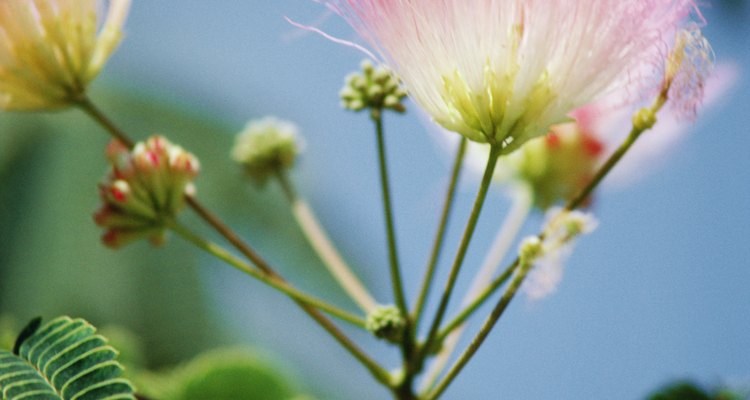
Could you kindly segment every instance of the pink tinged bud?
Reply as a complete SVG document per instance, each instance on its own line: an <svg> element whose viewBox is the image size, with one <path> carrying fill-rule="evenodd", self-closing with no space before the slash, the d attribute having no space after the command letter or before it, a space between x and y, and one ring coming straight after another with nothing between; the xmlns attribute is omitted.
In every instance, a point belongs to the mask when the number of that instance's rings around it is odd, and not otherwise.
<svg viewBox="0 0 750 400"><path fill-rule="evenodd" d="M128 229L145 229L153 226L153 222L147 219L128 213L109 205L103 205L94 215L94 220L97 225L105 228Z"/></svg>
<svg viewBox="0 0 750 400"><path fill-rule="evenodd" d="M110 200L118 204L123 204L127 202L131 197L131 193L130 186L126 181L120 180L116 180L109 188L109 192Z"/></svg>
<svg viewBox="0 0 750 400"><path fill-rule="evenodd" d="M109 229L102 235L101 240L106 246L114 249L118 249L128 244L138 240L151 237L160 233L162 229L152 228L150 229Z"/></svg>
<svg viewBox="0 0 750 400"><path fill-rule="evenodd" d="M109 142L106 149L106 155L108 160L113 164L119 161L121 157L127 157L129 154L129 150L125 144L120 141L115 139Z"/></svg>
<svg viewBox="0 0 750 400"><path fill-rule="evenodd" d="M161 137L155 136L144 142L136 144L132 151L123 151L123 147L116 143L110 145L106 154L114 167L100 186L100 195L105 204L94 215L95 222L108 230L102 239L109 247L119 247L136 239L147 238L156 245L164 241L164 222L175 216L184 205L184 197L187 192L195 192L191 181L199 172L199 161L191 154Z"/></svg>

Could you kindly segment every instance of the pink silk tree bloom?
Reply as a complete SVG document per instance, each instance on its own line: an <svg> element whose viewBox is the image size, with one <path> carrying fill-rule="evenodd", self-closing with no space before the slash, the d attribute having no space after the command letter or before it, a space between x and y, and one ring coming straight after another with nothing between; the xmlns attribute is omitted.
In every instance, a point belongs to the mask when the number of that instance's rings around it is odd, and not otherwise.
<svg viewBox="0 0 750 400"><path fill-rule="evenodd" d="M413 99L439 124L474 141L502 147L504 153L510 152L532 138L545 134L551 125L566 121L571 111L592 102L614 90L626 88L636 98L650 85L658 84L665 60L672 44L664 41L665 32L673 32L689 23L692 15L701 17L693 0L316 0L344 18L379 56L402 80Z"/></svg>
<svg viewBox="0 0 750 400"><path fill-rule="evenodd" d="M46 110L66 107L85 91L86 86L97 76L119 43L122 36L122 30L130 5L131 0L16 0L1 0L0 5L0 108L6 110Z"/></svg>

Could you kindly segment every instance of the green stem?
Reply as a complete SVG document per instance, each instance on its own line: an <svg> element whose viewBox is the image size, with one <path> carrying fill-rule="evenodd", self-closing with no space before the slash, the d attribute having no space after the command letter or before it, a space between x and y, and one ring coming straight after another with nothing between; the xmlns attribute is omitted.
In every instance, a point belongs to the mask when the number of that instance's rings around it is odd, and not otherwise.
<svg viewBox="0 0 750 400"><path fill-rule="evenodd" d="M513 281L483 324L480 330L469 345L437 387L425 397L425 400L433 400L442 394L474 355L487 337L514 297L518 289L531 268L531 265L524 265L518 257L509 268L509 270L518 270L517 274ZM582 205L594 190L632 147L642 133L652 128L656 122L656 115L666 102L669 86L665 86L656 101L651 107L639 111L633 119L633 128L626 139L602 166L589 184L575 197L568 202L565 208L566 211L571 211ZM537 236L543 240L544 232Z"/></svg>
<svg viewBox="0 0 750 400"><path fill-rule="evenodd" d="M229 252L219 245L202 238L184 226L176 222L173 222L168 225L170 229L186 240L203 250L239 270L285 294L293 299L317 308L331 315L358 327L364 328L366 324L364 320L350 313L340 309L322 300L304 293L285 282L270 276L254 268Z"/></svg>
<svg viewBox="0 0 750 400"><path fill-rule="evenodd" d="M267 262L263 259L222 221L192 196L186 196L186 201L191 208L239 251L268 276L283 282L283 278L275 272ZM376 379L385 385L391 386L390 374L381 367L367 355L329 320L316 309L296 300L298 305L371 372ZM133 141L87 98L83 97L77 101L77 106L90 116L114 137L131 149L135 145Z"/></svg>
<svg viewBox="0 0 750 400"><path fill-rule="evenodd" d="M371 117L375 125L378 150L379 169L380 173L388 243L390 272L395 301L398 308L405 321L404 333L401 344L403 363L403 379L395 389L395 393L401 398L410 398L413 394L412 386L416 369L414 364L415 342L413 338L414 327L409 314L408 306L406 302L400 268L397 245L395 226L386 156L386 148L382 114L382 110L372 110Z"/></svg>
<svg viewBox="0 0 750 400"><path fill-rule="evenodd" d="M438 330L442 322L460 270L466 255L485 201L494 173L501 150L501 146L493 146L490 151L489 157L482 181L470 216L468 221L455 259L450 272L449 277L442 295L437 312L431 326L420 355L420 365L429 352L437 337Z"/></svg>
<svg viewBox="0 0 750 400"><path fill-rule="evenodd" d="M439 332L437 336L437 344L442 341L458 328L465 324L470 317L484 304L486 300L508 281L515 271L516 265L514 264L503 272L500 276L495 279L488 285L474 298L472 302L444 327Z"/></svg>
<svg viewBox="0 0 750 400"><path fill-rule="evenodd" d="M194 197L186 195L186 202L200 217L210 225L255 265L266 273L270 275L278 276L271 266L264 260L251 248L220 219L203 205ZM135 143L125 132L120 129L86 96L78 100L77 105L81 109L110 133L110 135L121 142L129 148L132 149Z"/></svg>
<svg viewBox="0 0 750 400"><path fill-rule="evenodd" d="M433 387L448 362L460 339L466 327L466 321L499 287L507 281L512 274L513 270L507 270L498 278L493 280L499 267L513 244L527 219L533 203L533 196L530 188L525 185L520 185L511 189L512 206L499 230L479 271L474 278L469 290L465 297L462 306L467 307L458 314L446 327L439 331L436 343L441 344L440 351L431 365L423 382L423 387L429 389Z"/></svg>
<svg viewBox="0 0 750 400"><path fill-rule="evenodd" d="M366 314L373 311L377 305L371 294L349 267L330 239L311 208L306 201L297 195L292 182L283 171L279 171L276 176L289 203L296 221L309 243L316 252L330 273L349 296Z"/></svg>
<svg viewBox="0 0 750 400"><path fill-rule="evenodd" d="M188 241L210 254L218 258L239 270L269 285L286 294L296 302L346 349L370 371L377 380L385 385L391 385L390 374L381 367L342 332L329 320L319 313L314 306L336 317L360 327L364 327L365 323L360 319L323 301L303 293L283 282L253 268L221 247L200 237L176 222L171 222L168 227L173 231Z"/></svg>
<svg viewBox="0 0 750 400"><path fill-rule="evenodd" d="M455 158L452 170L450 181L444 202L442 212L430 257L412 316L415 325L414 332L418 329L419 322L433 282L437 264L442 250L449 219L454 201L460 175L467 146L468 140L462 136L460 142Z"/></svg>
<svg viewBox="0 0 750 400"><path fill-rule="evenodd" d="M386 156L386 149L383 124L382 112L373 112L372 119L375 125L376 131L378 149L379 167L381 180L382 194L386 224L389 255L390 272L395 301L398 308L405 317L408 316L408 309L405 298L400 268L397 245L389 179Z"/></svg>
<svg viewBox="0 0 750 400"><path fill-rule="evenodd" d="M510 303L531 268L532 263L525 263L519 270L498 304L487 319L479 332L489 332L494 324L499 318ZM460 372L469 360L475 353L476 353L486 336L481 336L475 337L465 352L461 355L456 363L432 392L425 396L425 400L432 400L436 399L446 390L448 386Z"/></svg>
<svg viewBox="0 0 750 400"><path fill-rule="evenodd" d="M121 130L88 98L84 96L79 99L76 104L83 111L98 123L114 137L127 147L132 149L135 144L133 140L129 138L127 134Z"/></svg>

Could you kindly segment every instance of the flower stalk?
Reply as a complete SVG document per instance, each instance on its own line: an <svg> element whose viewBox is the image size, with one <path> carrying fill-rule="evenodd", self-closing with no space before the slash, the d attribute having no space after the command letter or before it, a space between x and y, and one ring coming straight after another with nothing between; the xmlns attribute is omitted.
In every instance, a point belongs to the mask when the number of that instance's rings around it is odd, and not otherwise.
<svg viewBox="0 0 750 400"><path fill-rule="evenodd" d="M484 302L493 292L493 287L500 287L511 275L511 271L506 271L496 282L492 280L503 260L513 244L527 219L532 207L533 199L529 188L524 185L519 185L512 190L512 206L505 220L501 226L479 271L473 280L469 290L463 301L464 310L444 328L439 331L437 338L440 350L426 374L423 387L428 388L432 387L449 360L462 334L466 328L466 321Z"/></svg>
<svg viewBox="0 0 750 400"><path fill-rule="evenodd" d="M443 248L443 244L455 198L456 193L466 151L468 139L462 137L460 141L453 165L451 176L444 203L433 246L419 293L412 316L415 324L415 331L422 315L423 310L431 289L437 265Z"/></svg>
<svg viewBox="0 0 750 400"><path fill-rule="evenodd" d="M283 278L230 228L220 219L194 197L186 195L185 199L187 204L204 220L210 225L223 237L268 277L280 282L285 282ZM362 350L333 323L316 309L295 299L298 305L362 364L366 367L377 381L389 387L393 386L390 374ZM125 132L121 130L89 99L85 97L76 101L76 105L103 127L108 133L119 140L128 147L132 148L134 143Z"/></svg>
<svg viewBox="0 0 750 400"><path fill-rule="evenodd" d="M224 248L199 236L183 225L175 221L170 221L167 226L174 232L187 241L238 270L266 284L283 293L294 300L319 309L341 320L349 323L360 328L365 328L365 321L361 318L328 303L322 300L302 292L277 278L271 277L248 264L232 254Z"/></svg>
<svg viewBox="0 0 750 400"><path fill-rule="evenodd" d="M533 264L519 257L510 265L509 270L515 270L515 276L503 295L490 314L485 320L480 330L467 348L436 387L436 388L425 395L425 400L434 400L441 395L476 353L507 308L525 279ZM640 136L655 125L657 114L667 101L670 83L666 82L652 106L647 108L643 108L634 115L632 128L627 138L602 166L588 185L575 197L566 204L564 211L570 212L581 206L594 190L632 147ZM545 234L544 232L535 237L540 241L544 240Z"/></svg>
<svg viewBox="0 0 750 400"><path fill-rule="evenodd" d="M303 198L298 195L291 180L283 171L278 171L276 177L289 203L294 217L306 238L331 274L350 297L366 314L371 312L376 308L377 304L368 290L350 268L336 248L310 206Z"/></svg>
<svg viewBox="0 0 750 400"><path fill-rule="evenodd" d="M437 338L437 334L443 319L447 310L447 307L473 235L487 195L498 159L502 151L502 147L498 146L492 146L483 178L470 216L468 221L457 253L453 264L435 316L424 344L419 358L420 365L430 352Z"/></svg>

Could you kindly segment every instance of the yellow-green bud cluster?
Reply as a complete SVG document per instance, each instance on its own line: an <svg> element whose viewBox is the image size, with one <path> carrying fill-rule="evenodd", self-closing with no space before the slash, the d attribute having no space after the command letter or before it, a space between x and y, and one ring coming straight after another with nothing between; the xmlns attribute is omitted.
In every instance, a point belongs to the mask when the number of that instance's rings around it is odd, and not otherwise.
<svg viewBox="0 0 750 400"><path fill-rule="evenodd" d="M343 108L355 111L370 109L374 111L391 110L403 114L406 110L403 101L407 94L401 86L399 81L390 70L383 66L375 67L370 61L366 60L361 63L361 72L353 73L346 78L346 83L340 94Z"/></svg>
<svg viewBox="0 0 750 400"><path fill-rule="evenodd" d="M392 305L390 306L378 306L367 316L366 323L366 329L379 338L387 340L395 343L400 341L404 333L406 322L398 308Z"/></svg>
<svg viewBox="0 0 750 400"><path fill-rule="evenodd" d="M242 165L247 175L258 184L263 185L271 177L278 173L291 168L295 163L297 157L301 151L301 141L298 134L298 128L291 122L280 120L274 117L267 117L259 120L250 121L242 132L237 135L234 146L231 153L233 160Z"/></svg>
<svg viewBox="0 0 750 400"><path fill-rule="evenodd" d="M194 193L193 179L198 175L200 167L199 162L194 156L161 136L153 136L146 141L136 144L132 151L127 149L120 141L112 141L107 149L107 156L112 168L100 186L100 194L103 204L95 215L95 223L107 230L101 239L109 247L118 248L137 239L148 237L155 245L164 241L167 222L174 217L183 208L185 195Z"/></svg>

